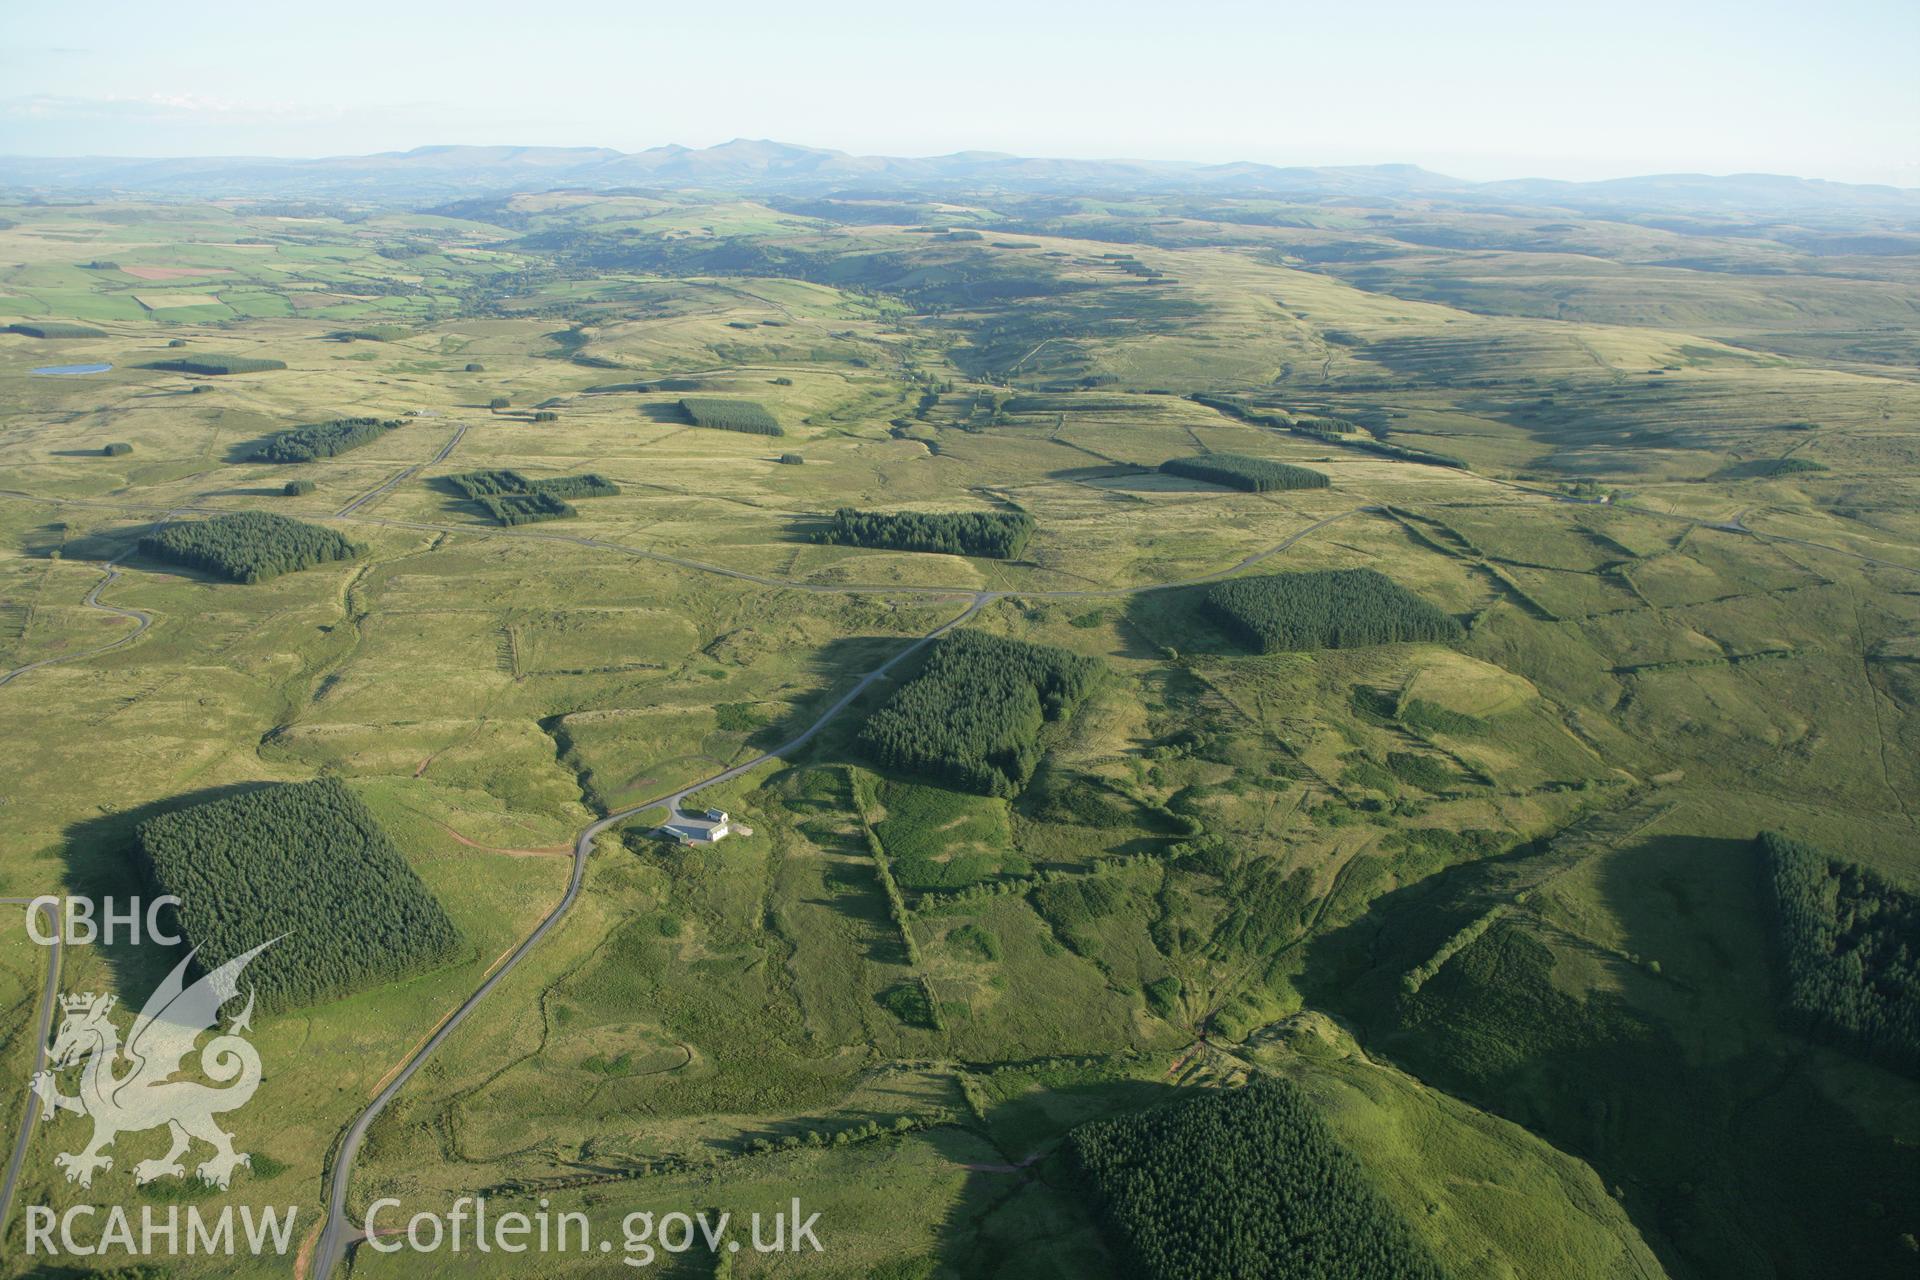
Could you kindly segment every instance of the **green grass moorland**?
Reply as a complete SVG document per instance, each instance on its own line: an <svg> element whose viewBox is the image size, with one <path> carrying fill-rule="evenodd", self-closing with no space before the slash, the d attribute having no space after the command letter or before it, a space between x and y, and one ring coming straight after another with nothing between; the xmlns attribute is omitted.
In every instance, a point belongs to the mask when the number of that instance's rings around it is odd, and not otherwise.
<svg viewBox="0 0 1920 1280"><path fill-rule="evenodd" d="M91 1191L66 1184L50 1157L79 1143L78 1117L36 1127L4 1234L4 1273L23 1275L21 1203L296 1203L316 1223L341 1134L429 1034L562 899L576 836L600 815L638 810L593 847L576 903L396 1093L353 1163L350 1200L435 1208L484 1190L497 1208L819 1208L829 1254L810 1275L1104 1277L1139 1267L1147 1230L1189 1244L1205 1204L1122 1222L1079 1152L1182 1130L1195 1102L1277 1077L1358 1208L1331 1257L1381 1253L1451 1276L1727 1278L1909 1275L1920 1262L1920 1087L1907 1071L1913 992L1898 949L1920 878L1920 423L1912 256L1814 251L1823 229L1733 222L1678 230L1543 211L1168 197L1067 200L1000 194L927 203L551 192L419 210L196 204L8 205L0 234L0 838L0 896L138 893L143 823L271 785L332 779L446 913L428 964L310 978L253 1029L267 1073L255 1102L225 1121L255 1158L227 1191L135 1188L129 1171L166 1138L129 1132ZM752 829L710 846L655 839L664 799L821 723L808 742L693 796ZM158 947L70 948L61 985L139 1003L178 958ZM1829 859L1801 887L1880 914L1783 922L1761 831ZM44 959L0 938L0 1054L25 1073ZM523 1258L360 1252L355 1276L525 1275ZM1172 1148L1168 1198L1231 1181L1245 1152L1228 1141ZM953 622L992 643L970 663L920 649L823 721L864 675ZM233 530L218 564L163 559L170 529ZM195 271L191 305L159 305L129 266ZM287 1261L178 1258L169 1275L283 1275ZM604 1274L603 1256L543 1257L544 1275ZM736 1275L800 1274L804 1262L741 1254ZM111 366L77 378L33 375L50 361ZM996 687L1005 723L962 717ZM714 1275L714 1259L690 1253L662 1271ZM338 839L316 884L352 872Z"/></svg>

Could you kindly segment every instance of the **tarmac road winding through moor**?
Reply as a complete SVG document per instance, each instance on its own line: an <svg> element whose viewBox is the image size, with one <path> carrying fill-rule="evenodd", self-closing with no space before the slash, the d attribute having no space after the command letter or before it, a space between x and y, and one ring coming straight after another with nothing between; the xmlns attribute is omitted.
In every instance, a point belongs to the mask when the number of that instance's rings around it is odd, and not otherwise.
<svg viewBox="0 0 1920 1280"><path fill-rule="evenodd" d="M794 738L744 762L698 780L678 790L613 812L583 828L574 842L567 889L552 910L412 1052L347 1127L329 1168L327 1214L307 1267L299 1271L313 1280L329 1280L362 1234L351 1224L349 1204L353 1166L369 1129L420 1067L567 914L580 895L592 849L600 835L639 813L663 806L676 813L690 794L740 777L765 764L795 752L896 666L950 630L972 619L989 603L1003 598L1082 599L1123 597L1196 585L1226 577L1284 552L1305 537L1349 516L1378 508L1361 505L1321 519L1299 529L1280 542L1219 570L1178 582L1107 588L1032 590L862 584L819 584L789 581L597 539L548 534L510 535L574 543L774 588L836 594L875 594L968 600L965 610L908 644L860 678ZM84 599L85 605L133 619L137 627L112 643L86 652L50 657L0 675L0 686L50 663L88 657L129 643L153 625L149 613L100 603L100 592L119 578L118 558L103 565L105 574ZM474 530L439 527L359 514L427 464L406 469L347 504L335 517L389 525L470 533ZM0 1214L5 1212L29 1142L36 1107L31 1101L0 1195ZM43 1054L58 960L49 973L49 995L43 1001L39 1043ZM461 424L432 461L445 460L467 429Z"/></svg>
<svg viewBox="0 0 1920 1280"><path fill-rule="evenodd" d="M350 1246L363 1236L351 1227L348 1204L352 1166L368 1129L430 1054L440 1046L463 1020L565 915L579 896L591 851L599 836L637 813L664 805L674 814L691 793L740 777L764 764L800 748L892 668L951 629L969 620L1000 593L973 593L969 606L960 614L919 638L867 673L796 737L754 758L696 782L666 796L648 800L611 813L583 829L575 841L572 867L567 889L557 905L459 1007L436 1028L347 1129L331 1170L327 1218L314 1255L310 1274L314 1280L327 1280Z"/></svg>
<svg viewBox="0 0 1920 1280"><path fill-rule="evenodd" d="M1219 579L1259 563L1286 550L1305 537L1351 515L1374 508L1362 506L1340 512L1299 529L1280 542L1220 570L1179 582L1120 588L1042 591L1000 590L979 591L926 587L908 590L912 594L970 598L966 610L920 637L866 674L793 739L755 757L669 793L613 812L584 828L575 841L570 879L563 897L507 958L424 1040L346 1130L330 1169L327 1217L312 1258L310 1280L329 1280L351 1246L364 1236L351 1225L349 1203L353 1163L371 1125L424 1062L515 967L562 920L579 896L592 848L600 835L636 814L663 805L675 814L691 793L738 778L768 762L796 751L898 664L954 628L972 619L988 604L1000 598L1099 598L1175 589ZM804 585L655 554L649 557L773 586L808 588ZM565 538L582 544L643 555L648 554L599 540ZM832 591L900 593L899 587L827 587Z"/></svg>
<svg viewBox="0 0 1920 1280"><path fill-rule="evenodd" d="M54 940L48 948L48 964L41 997L32 1072L37 1075L47 1064L49 1041L63 957L62 950L63 929L52 905L44 903L37 909L47 915L46 928ZM15 1187L30 1143L35 1121L40 1117L41 1097L36 1091L29 1089L21 1126L0 1189L0 1226L4 1226L11 1208ZM8 899L14 903L25 902L32 912L31 900Z"/></svg>
<svg viewBox="0 0 1920 1280"><path fill-rule="evenodd" d="M119 579L121 572L118 565L124 554L103 565L104 575L81 601L83 606L133 620L136 624L132 630L111 642L85 651L49 656L0 674L0 688L30 672L55 664L96 656L127 645L151 627L153 620L151 615L142 610L123 608L103 603L99 597L104 589Z"/></svg>

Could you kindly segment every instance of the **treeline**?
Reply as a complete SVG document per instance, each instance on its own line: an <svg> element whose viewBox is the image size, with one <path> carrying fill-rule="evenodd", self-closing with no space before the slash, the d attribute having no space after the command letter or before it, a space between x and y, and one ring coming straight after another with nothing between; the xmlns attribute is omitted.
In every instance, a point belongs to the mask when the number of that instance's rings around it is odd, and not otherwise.
<svg viewBox="0 0 1920 1280"><path fill-rule="evenodd" d="M518 472L504 469L490 469L449 475L445 481L467 498L473 499L502 494L516 494L528 492L528 480Z"/></svg>
<svg viewBox="0 0 1920 1280"><path fill-rule="evenodd" d="M210 572L235 582L252 584L323 563L351 559L362 549L337 532L270 513L245 511L203 520L171 524L141 539L140 552L164 561Z"/></svg>
<svg viewBox="0 0 1920 1280"><path fill-rule="evenodd" d="M1815 473L1830 470L1827 466L1811 459L1795 456L1777 458L1752 460L1731 465L1722 469L1711 478L1720 479L1773 478L1802 473Z"/></svg>
<svg viewBox="0 0 1920 1280"><path fill-rule="evenodd" d="M1444 1271L1333 1134L1312 1102L1290 1082L1264 1077L1239 1090L1218 1090L1141 1113L1087 1124L1068 1134L1069 1156L1091 1184L1102 1224L1142 1280L1210 1280L1214 1277L1258 1277L1262 1280L1442 1280Z"/></svg>
<svg viewBox="0 0 1920 1280"><path fill-rule="evenodd" d="M257 992L262 1009L278 1009L312 1004L385 982L448 959L462 944L457 929L364 805L336 779L277 785L163 814L137 827L136 855L158 891L178 896L180 931L207 971L268 940L279 940L248 967L242 983Z"/></svg>
<svg viewBox="0 0 1920 1280"><path fill-rule="evenodd" d="M1456 619L1372 569L1346 569L1240 578L1218 584L1206 592L1205 609L1215 620L1255 650L1265 653L1423 641L1449 642L1464 634Z"/></svg>
<svg viewBox="0 0 1920 1280"><path fill-rule="evenodd" d="M528 492L564 498L592 498L618 495L621 491L615 483L596 473L545 478L528 481Z"/></svg>
<svg viewBox="0 0 1920 1280"><path fill-rule="evenodd" d="M143 367L158 370L213 376L286 369L285 362L273 359L232 355L228 356L208 355L206 356L174 358L151 362Z"/></svg>
<svg viewBox="0 0 1920 1280"><path fill-rule="evenodd" d="M1325 488L1329 486L1329 478L1321 472L1267 459L1228 453L1216 453L1168 460L1159 467L1160 472L1253 492Z"/></svg>
<svg viewBox="0 0 1920 1280"><path fill-rule="evenodd" d="M595 473L537 479L529 479L517 471L506 469L489 469L451 475L445 479L464 496L473 499L502 495L547 494L559 498L585 498L617 495L621 491L615 483Z"/></svg>
<svg viewBox="0 0 1920 1280"><path fill-rule="evenodd" d="M1759 836L1759 844L1779 942L1786 1020L1813 1039L1834 1043L1908 1074L1920 1074L1920 899L1860 866L1834 859L1815 848L1770 831Z"/></svg>
<svg viewBox="0 0 1920 1280"><path fill-rule="evenodd" d="M18 322L8 325L6 331L26 336L44 339L68 339L106 337L106 331L90 326L66 322L38 321L34 322Z"/></svg>
<svg viewBox="0 0 1920 1280"><path fill-rule="evenodd" d="M815 534L813 541L826 544L1012 559L1018 558L1024 551L1037 525L1027 513L995 512L884 513L842 508L835 510L830 527Z"/></svg>
<svg viewBox="0 0 1920 1280"><path fill-rule="evenodd" d="M1456 456L1399 445L1364 434L1343 433L1330 427L1320 427L1309 421L1294 422L1290 428L1293 433L1345 448L1356 449L1384 457L1460 470L1470 470L1466 461Z"/></svg>
<svg viewBox="0 0 1920 1280"><path fill-rule="evenodd" d="M850 791L874 865L888 903L890 917L898 931L908 963L917 969L921 963L921 955L912 929L912 915L901 890L891 871L891 859L868 819L873 803L872 783L869 777L858 769L848 768Z"/></svg>
<svg viewBox="0 0 1920 1280"><path fill-rule="evenodd" d="M403 420L368 417L352 417L303 426L273 435L257 446L247 457L252 461L274 463L301 463L338 455L371 442L403 424Z"/></svg>
<svg viewBox="0 0 1920 1280"><path fill-rule="evenodd" d="M771 436L785 435L784 430L774 415L758 402L741 399L702 397L685 397L678 402L689 423L700 427Z"/></svg>
<svg viewBox="0 0 1920 1280"><path fill-rule="evenodd" d="M1016 795L1030 778L1039 760L1038 740L1044 723L1065 718L1085 698L1104 668L1099 661L1053 646L1037 645L972 630L957 630L936 641L922 671L868 720L860 735L863 746L883 765L920 774L954 787L992 795Z"/></svg>

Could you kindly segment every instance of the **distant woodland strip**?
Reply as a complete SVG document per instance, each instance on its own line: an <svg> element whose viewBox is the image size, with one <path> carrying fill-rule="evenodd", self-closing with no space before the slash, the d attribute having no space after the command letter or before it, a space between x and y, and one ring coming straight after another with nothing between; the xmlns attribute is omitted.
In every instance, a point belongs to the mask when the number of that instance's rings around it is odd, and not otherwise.
<svg viewBox="0 0 1920 1280"><path fill-rule="evenodd" d="M45 339L69 339L103 337L107 336L105 331L90 326L65 322L43 321L11 323L6 331L26 336Z"/></svg>
<svg viewBox="0 0 1920 1280"><path fill-rule="evenodd" d="M585 498L617 495L621 491L615 483L596 473L535 479L530 479L515 470L491 469L450 475L446 480L465 496L472 499L501 495L546 494L559 498Z"/></svg>
<svg viewBox="0 0 1920 1280"><path fill-rule="evenodd" d="M1329 486L1328 477L1321 472L1272 460L1229 453L1216 453L1168 460L1158 468L1163 473L1194 479L1251 492L1325 488Z"/></svg>
<svg viewBox="0 0 1920 1280"><path fill-rule="evenodd" d="M205 355L201 356L164 359L150 363L143 367L159 370L213 376L279 370L287 368L285 362L275 359L230 355Z"/></svg>

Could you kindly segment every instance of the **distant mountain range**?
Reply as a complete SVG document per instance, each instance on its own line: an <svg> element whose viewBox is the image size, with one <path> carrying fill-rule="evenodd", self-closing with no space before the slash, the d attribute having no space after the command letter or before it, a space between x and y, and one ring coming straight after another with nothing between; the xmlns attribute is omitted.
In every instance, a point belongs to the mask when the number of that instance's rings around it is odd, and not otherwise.
<svg viewBox="0 0 1920 1280"><path fill-rule="evenodd" d="M726 192L870 192L878 195L988 189L1022 193L1181 193L1264 196L1300 200L1440 200L1455 203L1549 206L1614 214L1630 211L1769 216L1814 213L1920 217L1920 190L1759 174L1721 176L1674 174L1581 183L1534 179L1470 183L1406 164L1283 168L1256 163L1204 164L1152 161L1049 159L976 151L921 158L866 156L770 141L741 139L700 150L672 144L630 154L606 148L431 146L400 152L308 159L245 157L161 159L0 157L0 190L14 197L68 198L77 196L244 197L415 204L462 197L546 189L690 188Z"/></svg>

